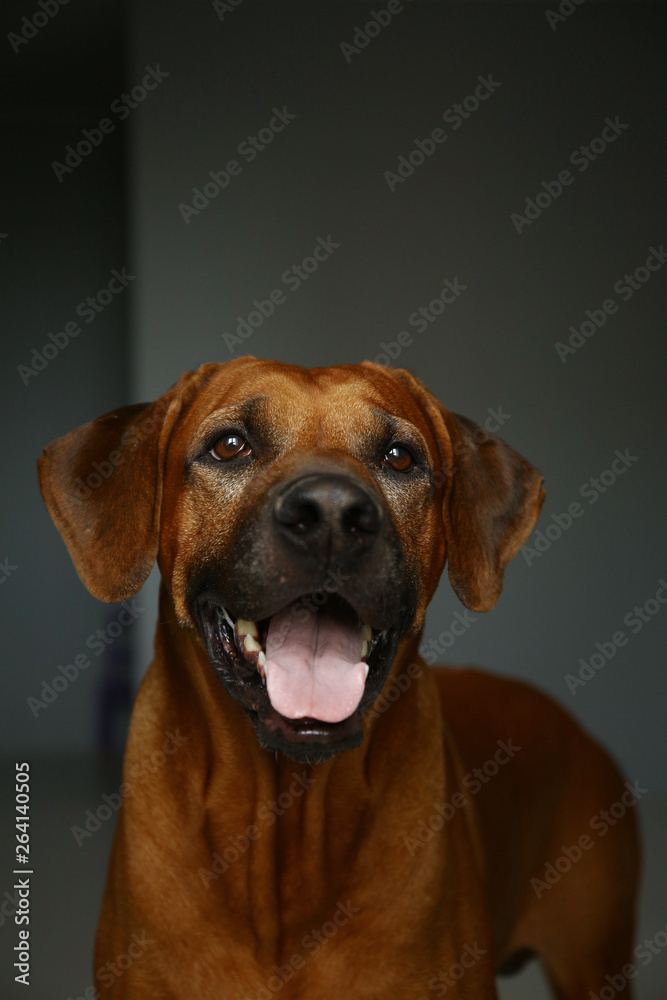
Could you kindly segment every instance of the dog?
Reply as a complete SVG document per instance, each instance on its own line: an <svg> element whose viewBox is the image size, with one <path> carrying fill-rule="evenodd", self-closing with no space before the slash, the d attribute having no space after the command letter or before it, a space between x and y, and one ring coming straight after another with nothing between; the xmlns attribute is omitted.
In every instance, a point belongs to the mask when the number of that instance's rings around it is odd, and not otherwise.
<svg viewBox="0 0 667 1000"><path fill-rule="evenodd" d="M156 1000L263 1000L270 998L424 1000L442 996L483 1000L496 997L495 976L538 956L558 1000L587 1000L616 976L617 996L629 997L631 985L621 973L632 953L639 860L635 791L604 751L559 707L529 685L468 669L429 669L418 654L425 613L445 565L456 595L471 612L490 611L501 593L504 568L531 533L543 501L542 475L501 439L446 409L411 373L370 363L310 369L249 357L188 372L154 403L122 407L54 441L38 460L42 495L84 585L101 601L125 602L139 591L156 560L162 575L154 659L136 697L125 754L123 795L96 942L96 986L103 997ZM134 776L149 757L155 764L139 784Z"/></svg>

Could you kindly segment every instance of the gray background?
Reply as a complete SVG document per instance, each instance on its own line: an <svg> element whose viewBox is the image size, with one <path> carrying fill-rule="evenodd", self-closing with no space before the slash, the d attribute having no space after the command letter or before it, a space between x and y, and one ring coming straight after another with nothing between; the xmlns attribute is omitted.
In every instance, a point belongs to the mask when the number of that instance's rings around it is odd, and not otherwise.
<svg viewBox="0 0 667 1000"><path fill-rule="evenodd" d="M585 3L551 31L542 4L408 4L348 65L340 49L368 19L372 4L243 3L220 19L211 4L138 1L125 14L113 2L67 6L16 55L7 43L2 77L15 90L1 112L7 135L3 256L3 530L1 557L18 567L0 587L4 643L2 752L32 759L57 789L49 821L76 876L99 896L102 832L92 849L72 847L68 828L96 798L83 777L81 807L64 806L81 761L94 759L94 700L101 667L97 662L35 720L26 700L79 652L110 612L85 592L38 496L34 462L49 440L118 405L156 397L186 369L232 357L222 336L277 286L288 296L238 352L311 366L372 359L407 326L408 315L438 295L445 277L467 288L396 361L426 381L447 407L482 422L492 408L511 415L500 434L543 471L548 495L538 528L579 500L585 513L531 566L520 554L508 568L503 596L491 614L481 615L440 660L475 664L531 680L566 706L615 754L629 777L647 786L655 804L667 789L664 655L667 612L664 608L634 636L623 623L624 615L654 596L667 567L664 539L664 320L666 265L625 303L612 286L665 240L665 10L659 6ZM111 269L126 266L137 280L26 387L16 369L73 315L77 303L106 284ZM60 185L49 164L108 112L110 102L157 64L170 76ZM244 165L241 174L186 226L178 207L234 156ZM450 137L392 193L382 175L439 125ZM564 365L553 346L611 296L620 308ZM146 612L128 632L137 680L149 660L157 590L154 576L140 598ZM563 680L620 628L631 639L574 697ZM575 181L519 235L509 217L568 166ZM65 992L84 988L96 899L76 911L86 925L79 949L60 961ZM280 276L329 235L341 245L295 293L285 289ZM297 116L251 164L237 154L238 143L267 124L276 105ZM629 126L582 174L568 163L571 152L600 134L607 116ZM580 488L626 449L639 458L593 506L580 497ZM455 132L441 120L444 111L473 92L480 74L502 84ZM427 617L426 640L447 631L458 605L445 576ZM7 6L5 36L33 9L15 2ZM642 978L640 998L666 977L655 962ZM42 882L44 903L63 900L66 889ZM114 770L102 774L102 790L114 789Z"/></svg>

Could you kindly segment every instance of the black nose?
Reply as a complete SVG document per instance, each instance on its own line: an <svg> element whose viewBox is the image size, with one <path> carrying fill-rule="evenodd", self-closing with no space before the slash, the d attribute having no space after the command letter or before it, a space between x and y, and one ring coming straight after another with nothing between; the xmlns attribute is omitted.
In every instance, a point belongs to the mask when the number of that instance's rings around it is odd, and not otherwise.
<svg viewBox="0 0 667 1000"><path fill-rule="evenodd" d="M375 541L382 525L382 511L377 501L365 488L348 477L318 474L300 478L286 489L278 498L274 507L274 515L284 537L313 555L322 556L367 551Z"/></svg>

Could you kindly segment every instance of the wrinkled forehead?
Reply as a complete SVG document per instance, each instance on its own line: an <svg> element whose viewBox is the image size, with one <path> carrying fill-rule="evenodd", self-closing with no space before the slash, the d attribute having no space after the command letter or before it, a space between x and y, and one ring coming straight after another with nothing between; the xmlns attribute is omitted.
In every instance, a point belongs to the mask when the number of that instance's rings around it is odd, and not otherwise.
<svg viewBox="0 0 667 1000"><path fill-rule="evenodd" d="M383 441L390 438L423 437L427 430L423 414L407 389L388 375L363 366L345 366L309 369L267 362L254 361L229 368L225 366L212 376L203 392L194 401L186 420L190 449L199 447L208 436L225 427L253 430L280 449L296 447L352 450L370 441Z"/></svg>

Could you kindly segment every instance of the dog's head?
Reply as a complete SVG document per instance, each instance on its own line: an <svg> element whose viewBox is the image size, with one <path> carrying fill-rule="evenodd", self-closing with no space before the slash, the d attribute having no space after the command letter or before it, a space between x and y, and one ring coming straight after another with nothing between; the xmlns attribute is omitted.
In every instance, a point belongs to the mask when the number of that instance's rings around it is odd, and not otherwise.
<svg viewBox="0 0 667 1000"><path fill-rule="evenodd" d="M123 407L51 443L38 462L44 502L66 542L77 571L92 594L105 601L123 601L141 588L156 558L182 627L196 630L225 689L250 715L262 745L304 760L323 759L362 741L361 715L380 694L400 640L421 630L426 609L447 559L451 583L462 602L473 611L489 611L501 593L503 570L532 530L544 496L539 472L505 444L467 419L447 412L412 374L368 363L312 370L245 357L226 364L210 364L184 376L163 396L152 404Z"/></svg>

